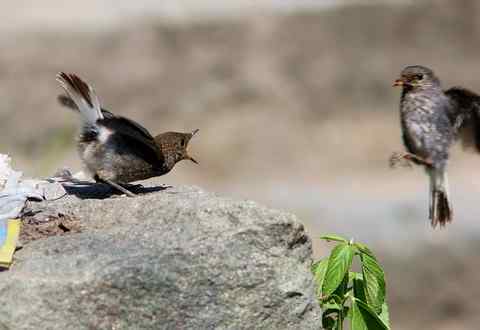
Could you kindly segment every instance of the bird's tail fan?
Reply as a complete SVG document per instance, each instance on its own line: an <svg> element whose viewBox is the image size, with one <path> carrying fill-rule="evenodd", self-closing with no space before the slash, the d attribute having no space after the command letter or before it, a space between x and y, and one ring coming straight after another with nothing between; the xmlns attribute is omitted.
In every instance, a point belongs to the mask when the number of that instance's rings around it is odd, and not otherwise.
<svg viewBox="0 0 480 330"><path fill-rule="evenodd" d="M67 105L63 102L68 98L66 96L62 101L59 97L59 101L70 108L76 108L80 112L85 123L89 126L94 126L97 120L103 119L100 103L97 96L92 87L85 82L75 74L60 72L57 76L57 80L60 84L67 94L70 100Z"/></svg>
<svg viewBox="0 0 480 330"><path fill-rule="evenodd" d="M75 103L69 96L65 95L61 94L63 95L58 95L57 100L59 104L70 109L78 111L78 108Z"/></svg>
<svg viewBox="0 0 480 330"><path fill-rule="evenodd" d="M453 215L453 209L450 200L447 174L445 168L438 169L434 168L429 170L430 180L430 205L429 209L431 224L434 229L438 224L442 227L446 225L447 223L452 221Z"/></svg>

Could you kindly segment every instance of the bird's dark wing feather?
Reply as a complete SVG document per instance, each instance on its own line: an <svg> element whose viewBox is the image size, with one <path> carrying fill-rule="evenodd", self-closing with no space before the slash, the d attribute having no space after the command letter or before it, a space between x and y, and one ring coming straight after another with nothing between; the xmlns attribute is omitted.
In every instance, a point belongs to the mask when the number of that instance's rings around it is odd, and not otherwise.
<svg viewBox="0 0 480 330"><path fill-rule="evenodd" d="M154 139L152 135L148 132L148 130L138 123L137 122L124 117L118 116L115 115L108 111L109 110L102 109L102 113L109 114L106 116L110 119L111 119L115 118L119 120L114 122L119 123L121 123L123 128L127 131L127 134L133 134L135 138L139 135L143 138L154 143Z"/></svg>
<svg viewBox="0 0 480 330"><path fill-rule="evenodd" d="M445 91L446 96L450 99L451 105L448 110L448 115L454 129L456 135L460 136L462 143L466 147L470 147L474 146L479 153L480 151L480 96L473 92L461 87L453 87Z"/></svg>
<svg viewBox="0 0 480 330"><path fill-rule="evenodd" d="M112 118L116 116L111 112L103 108L101 108L102 116L103 114L104 118Z"/></svg>
<svg viewBox="0 0 480 330"><path fill-rule="evenodd" d="M121 138L123 143L127 144L128 149L150 164L157 166L163 164L164 159L160 152L158 152L158 148L152 135L142 126L136 122L127 118L115 115L111 112L102 108L101 110L104 118L97 121L98 123L115 132L118 138ZM56 98L60 104L73 110L79 111L76 105L70 97L66 95L60 95Z"/></svg>
<svg viewBox="0 0 480 330"><path fill-rule="evenodd" d="M148 131L139 124L127 118L112 115L103 119L98 120L97 123L113 131L117 136L117 138L121 138L123 143L125 143L129 150L153 166L158 167L163 164L164 160L157 146L154 139Z"/></svg>
<svg viewBox="0 0 480 330"><path fill-rule="evenodd" d="M70 97L66 95L60 94L57 98L58 101L61 105L76 111L78 111L78 109L76 105ZM127 118L123 118L124 120L129 121L129 124L135 126L145 137L149 139L153 139L153 138L147 130L142 126L134 121L130 120ZM114 117L116 117L113 113L103 108L102 107L101 111L104 118L108 118L110 119Z"/></svg>

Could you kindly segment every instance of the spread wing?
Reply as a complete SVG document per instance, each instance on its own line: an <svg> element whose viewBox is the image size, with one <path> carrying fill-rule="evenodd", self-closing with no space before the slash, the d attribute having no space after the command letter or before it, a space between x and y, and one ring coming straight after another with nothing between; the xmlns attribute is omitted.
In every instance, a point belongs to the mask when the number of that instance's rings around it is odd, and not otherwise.
<svg viewBox="0 0 480 330"><path fill-rule="evenodd" d="M470 90L460 87L453 87L445 91L445 92L451 103L451 107L449 107L448 113L450 120L453 125L456 135L459 136L464 147L473 147L480 153L480 96Z"/></svg>
<svg viewBox="0 0 480 330"><path fill-rule="evenodd" d="M78 108L77 106L74 102L69 96L61 94L57 98L58 102L63 106L78 112ZM148 131L142 126L134 121L130 120L127 118L122 118L130 123L128 124L134 126L141 132L143 136L149 139L153 139L153 138ZM104 118L108 118L109 119L116 117L112 112L109 111L103 108L101 108L101 112Z"/></svg>
<svg viewBox="0 0 480 330"><path fill-rule="evenodd" d="M164 159L156 144L154 139L148 131L141 125L127 118L113 115L109 112L110 116L109 116L97 121L98 125L103 126L113 131L121 137L123 143L127 145L132 152L153 166L157 167L164 163Z"/></svg>
<svg viewBox="0 0 480 330"><path fill-rule="evenodd" d="M101 111L104 118L97 121L98 124L116 132L116 133L129 148L133 152L140 158L153 165L158 166L164 162L164 158L159 151L154 139L147 129L136 122L127 118L115 115L111 112L102 108ZM73 110L78 111L78 108L71 98L66 95L59 95L57 98L58 102L62 105Z"/></svg>

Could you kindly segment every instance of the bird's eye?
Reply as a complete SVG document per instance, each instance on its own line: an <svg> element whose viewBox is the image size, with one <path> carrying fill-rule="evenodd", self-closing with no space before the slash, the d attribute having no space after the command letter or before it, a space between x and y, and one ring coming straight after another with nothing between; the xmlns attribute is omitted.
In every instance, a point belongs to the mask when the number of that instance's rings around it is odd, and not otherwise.
<svg viewBox="0 0 480 330"><path fill-rule="evenodd" d="M415 76L416 80L422 80L423 78L423 74L418 74Z"/></svg>

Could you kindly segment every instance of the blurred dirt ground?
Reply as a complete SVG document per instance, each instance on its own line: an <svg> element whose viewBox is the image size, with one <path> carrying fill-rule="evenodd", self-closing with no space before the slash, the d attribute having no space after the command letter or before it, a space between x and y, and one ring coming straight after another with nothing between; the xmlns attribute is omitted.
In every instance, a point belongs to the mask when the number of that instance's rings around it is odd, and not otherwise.
<svg viewBox="0 0 480 330"><path fill-rule="evenodd" d="M161 17L125 19L125 24L107 25L108 17L90 29L74 25L83 18L72 14L58 21L65 26L38 23L33 28L0 30L0 125L1 131L0 152L12 155L18 168L33 176L48 176L58 168L67 166L76 171L81 169L73 142L78 122L76 115L56 105L56 95L61 91L54 79L58 71L74 71L93 84L105 107L142 123L153 132L201 129L189 147L201 166L181 162L164 180L170 184L193 184L228 195L256 200L271 206L291 210L305 222L313 237L328 232L336 232L372 245L386 265L394 329L474 329L479 320L475 312L480 306L474 299L479 265L476 249L480 231L477 196L480 191L480 157L455 148L450 167L450 179L456 219L446 230L431 231L427 221L427 179L420 169L389 169L387 160L391 152L402 149L398 119L399 91L390 87L403 65L424 64L434 68L446 86L461 84L480 92L479 66L480 4L472 0L457 1L392 1L387 4L350 5L322 10L310 10L304 7L299 12L280 15L262 11L232 18L171 21ZM328 246L315 238L315 251L319 257L328 252ZM60 14L74 7L55 7Z"/></svg>

